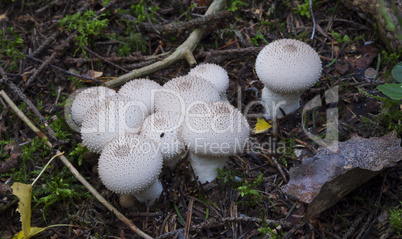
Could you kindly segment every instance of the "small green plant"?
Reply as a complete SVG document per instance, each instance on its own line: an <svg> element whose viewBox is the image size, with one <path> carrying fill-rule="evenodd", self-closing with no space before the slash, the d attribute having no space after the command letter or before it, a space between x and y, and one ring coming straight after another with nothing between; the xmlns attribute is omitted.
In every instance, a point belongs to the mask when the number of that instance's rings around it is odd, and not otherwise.
<svg viewBox="0 0 402 239"><path fill-rule="evenodd" d="M332 35L338 43L344 43L348 44L351 43L351 40L349 36L347 35L343 35L343 36L339 33L332 31Z"/></svg>
<svg viewBox="0 0 402 239"><path fill-rule="evenodd" d="M14 27L11 27L5 30L0 30L0 59L2 59L4 54L8 56L10 59L10 64L8 69L13 70L17 69L18 65L17 66L18 59L20 59L24 57L24 56L20 50L18 50L22 47L23 41L23 40L20 35L15 32L13 28ZM2 63L3 67L5 64Z"/></svg>
<svg viewBox="0 0 402 239"><path fill-rule="evenodd" d="M300 14L301 16L305 16L309 18L311 17L310 10L310 4L309 0L305 0L305 3L304 4L300 4L297 6L297 10L293 11L297 14Z"/></svg>
<svg viewBox="0 0 402 239"><path fill-rule="evenodd" d="M89 45L92 41L89 39L93 39L99 36L102 31L108 24L108 19L101 20L105 15L104 13L97 15L93 10L88 10L81 15L81 13L77 13L74 15L69 15L64 18L60 20L59 24L66 29L67 32L77 31L77 34L75 38L77 48L73 55L75 55L80 49L83 54L86 58L86 52L84 47Z"/></svg>
<svg viewBox="0 0 402 239"><path fill-rule="evenodd" d="M377 86L377 90L378 89L387 96L393 100L402 100L402 62L398 62L400 63L396 64L391 73L394 80L395 80L400 83L387 83L380 85Z"/></svg>
<svg viewBox="0 0 402 239"><path fill-rule="evenodd" d="M256 32L258 33L257 34L256 36L251 38L251 40L253 44L253 45L257 46L259 45L258 41L260 40L264 42L266 44L270 43L264 38L264 37L260 30Z"/></svg>
<svg viewBox="0 0 402 239"><path fill-rule="evenodd" d="M283 235L279 234L276 229L272 229L269 225L270 224L266 224L261 227L257 229L262 235L264 238L276 239L283 238Z"/></svg>
<svg viewBox="0 0 402 239"><path fill-rule="evenodd" d="M255 189L253 189L257 187L264 181L263 174L261 173L256 180L252 182L244 181L242 185L238 187L237 188L237 189L240 193L241 196L246 198L246 200L242 202L250 206L252 206L256 205L261 202L262 202L263 197L259 192L259 191Z"/></svg>
<svg viewBox="0 0 402 239"><path fill-rule="evenodd" d="M241 185L240 184L239 180L236 180L236 176L237 178L235 171L233 171L229 169L216 169L218 170L218 174L217 179L221 180L221 181L225 186L229 184L233 187L237 187Z"/></svg>
<svg viewBox="0 0 402 239"><path fill-rule="evenodd" d="M381 65L389 65L387 64L395 65L399 62L399 58L400 59L402 55L402 51L398 52L399 53L395 52L388 53L388 52L384 50L382 51L381 52Z"/></svg>
<svg viewBox="0 0 402 239"><path fill-rule="evenodd" d="M293 147L297 144L295 140L291 138L283 138L282 142L285 144L284 150L279 158L279 159L283 164L283 165L287 167L288 166L286 158L286 156L295 156L294 152L294 148Z"/></svg>
<svg viewBox="0 0 402 239"><path fill-rule="evenodd" d="M71 156L73 158L77 157L78 161L78 165L80 166L81 164L82 166L83 154L88 151L88 149L84 146L82 144L78 144L76 148L72 151L70 152L69 156Z"/></svg>
<svg viewBox="0 0 402 239"><path fill-rule="evenodd" d="M389 210L389 218L391 227L395 229L397 232L398 236L402 236L402 202L400 202L401 206L399 209L393 209Z"/></svg>
<svg viewBox="0 0 402 239"><path fill-rule="evenodd" d="M249 5L248 1L245 1L236 0L232 1L228 1L228 6L227 4L226 10L234 12L238 11L242 7L248 7Z"/></svg>
<svg viewBox="0 0 402 239"><path fill-rule="evenodd" d="M159 8L158 6L152 4L151 0L141 0L139 3L131 5L131 10L136 18L138 18L133 22L140 24L146 20L147 20L147 14L151 21L155 21L156 20L155 15Z"/></svg>
<svg viewBox="0 0 402 239"><path fill-rule="evenodd" d="M90 194L85 189L85 187L77 183L77 179L70 174L67 169L63 169L60 173L57 169L54 177L48 176L43 177L46 182L42 183L42 187L38 187L34 190L33 194L33 198L36 203L35 207L43 205L42 211L44 220L46 221L45 214L49 208L53 205L58 202L71 202L75 199L76 200L80 200L83 198L90 198ZM66 180L62 179L65 175Z"/></svg>
<svg viewBox="0 0 402 239"><path fill-rule="evenodd" d="M120 56L127 56L131 54L134 52L140 51L143 53L147 52L148 47L147 49L148 44L145 37L144 37L134 29L134 24L132 24L132 21L127 21L127 26L126 33L128 37L125 37L121 35L110 37L119 43L117 50L117 55Z"/></svg>

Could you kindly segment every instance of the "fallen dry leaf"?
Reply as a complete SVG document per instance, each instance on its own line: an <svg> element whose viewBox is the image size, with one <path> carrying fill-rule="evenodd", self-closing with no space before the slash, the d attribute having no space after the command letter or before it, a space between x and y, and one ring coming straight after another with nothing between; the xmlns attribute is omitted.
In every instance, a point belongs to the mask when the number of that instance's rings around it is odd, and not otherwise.
<svg viewBox="0 0 402 239"><path fill-rule="evenodd" d="M95 79L101 77L103 74L103 72L100 72L92 70L88 70L88 71L85 75L91 78Z"/></svg>
<svg viewBox="0 0 402 239"><path fill-rule="evenodd" d="M382 137L363 138L356 136L345 142L338 142L338 148L337 152L333 152L328 148L319 148L316 155L310 158L305 158L299 167L295 167L290 170L290 180L287 185L281 186L284 192L297 198L301 201L309 204L304 215L304 221L312 218L333 205L344 196L378 174L384 169L394 166L398 161L402 160L402 154L401 139L397 138L397 133L394 131Z"/></svg>

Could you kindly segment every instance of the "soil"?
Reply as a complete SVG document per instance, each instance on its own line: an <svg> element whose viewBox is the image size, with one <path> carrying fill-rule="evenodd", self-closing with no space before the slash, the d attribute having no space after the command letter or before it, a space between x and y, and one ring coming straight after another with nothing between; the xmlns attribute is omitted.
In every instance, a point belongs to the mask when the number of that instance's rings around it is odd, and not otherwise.
<svg viewBox="0 0 402 239"><path fill-rule="evenodd" d="M380 40L374 27L337 1L320 1L314 5L314 16L317 27L312 39L313 20L297 11L301 1L247 1L245 6L231 0L226 9L233 8L221 17L212 18L209 22L194 23L190 20L201 18L210 4L207 0L137 1L113 1L104 8L100 1L71 0L67 1L18 1L2 0L0 6L0 40L6 38L15 39L9 27L24 40L17 48L25 58L14 58L17 54L6 54L4 41L0 41L0 63L5 72L2 76L1 87L23 111L48 137L55 148L44 155L38 150L33 153L34 161L22 161L23 145L29 144L36 136L1 99L0 139L9 142L2 144L2 159L0 185L0 228L3 238L9 238L22 229L17 211L18 201L9 188L19 170L29 173L42 168L58 149L64 152L81 174L105 198L142 231L155 238L261 238L263 229L275 238L397 238L398 234L389 223L389 209L398 208L402 199L402 163L386 170L349 194L327 210L305 223L300 221L307 205L283 193L280 187L289 181L288 169L300 165L304 157L313 156L319 146L305 132L306 127L313 134L323 136L326 128L326 111L336 106L339 110L339 141L346 141L356 134L366 138L385 135L390 129L375 119L386 110L384 102L365 94L385 97L375 86L391 81L390 70L400 59L378 59L380 53L388 48ZM322 76L315 86L303 93L299 110L278 120L274 128L262 133L250 135L255 146L252 150L230 157L224 171L233 173L228 183L222 178L202 185L192 180L192 168L185 159L173 170L165 169L160 176L164 189L162 196L152 207L138 203L128 209L120 207L118 195L107 190L98 177L95 164L85 159L81 165L77 157L68 156L81 140L79 132L70 129L69 135L65 140L51 133L44 125L64 118L64 101L79 88L101 85L127 73L164 59L183 43L197 25L206 31L193 53L197 63L215 63L227 70L231 82L226 95L230 103L244 112L251 103L259 100L263 86L255 72L255 59L262 47L274 40L284 38L295 38L310 44L320 55L323 66ZM31 226L42 227L57 224L71 224L71 227L53 227L37 235L36 238L141 238L93 196L62 199L47 207L44 220L43 204L33 204ZM86 57L77 49L75 33L66 31L59 23L64 16L92 10L103 19L108 19L108 24L99 34L90 36L85 47ZM163 85L172 78L187 74L191 68L187 60L181 60L145 76ZM323 97L325 92L338 86L339 102L323 105L310 114L302 115L302 107L317 95ZM139 20L140 16L145 16L144 22L130 23L130 31L146 41L143 50L134 48L119 56L120 42L128 40L126 19ZM57 158L45 173L48 178L74 178L72 174L57 175L65 166ZM154 31L167 23L191 22L170 31ZM258 192L259 197L241 194L238 187L246 184ZM146 3L147 15L137 15L131 6ZM365 69L370 68L378 69L377 77L371 80L365 76ZM262 107L257 104L247 110L249 114L261 114ZM250 126L255 127L258 118L248 117ZM44 180L34 187L49 187ZM151 6L160 6L154 16ZM260 174L264 181L254 185ZM23 103L24 97L36 107ZM37 108L42 118L35 113L33 108ZM73 184L81 185L76 179ZM23 183L31 183L33 178Z"/></svg>

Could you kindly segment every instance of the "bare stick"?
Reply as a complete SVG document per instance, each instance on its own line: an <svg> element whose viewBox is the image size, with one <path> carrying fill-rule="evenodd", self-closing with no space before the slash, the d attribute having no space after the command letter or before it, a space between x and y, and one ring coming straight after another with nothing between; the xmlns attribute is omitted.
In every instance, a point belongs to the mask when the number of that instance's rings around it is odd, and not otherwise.
<svg viewBox="0 0 402 239"><path fill-rule="evenodd" d="M143 232L138 228L127 218L108 202L102 195L97 192L95 188L93 188L68 160L58 149L56 152L57 155L65 165L78 180L90 191L93 196L107 208L112 212L125 224L134 232L143 238L147 239L151 239L153 238ZM52 148L52 144L48 141L46 136L27 118L24 114L14 103L3 90L0 93L0 94L5 100L11 108L20 118L22 120L43 140L45 140L45 144L51 148Z"/></svg>
<svg viewBox="0 0 402 239"><path fill-rule="evenodd" d="M195 58L192 53L198 44L200 42L205 31L203 29L197 28L190 35L185 42L180 45L171 55L163 60L144 67L130 72L115 79L105 83L104 86L111 88L116 87L132 79L146 76L157 71L165 68L181 60L186 59L191 67L196 64ZM219 11L223 8L225 0L215 0L210 6L204 16L207 16Z"/></svg>
<svg viewBox="0 0 402 239"><path fill-rule="evenodd" d="M2 67L0 65L0 74L3 78L4 82L22 99L40 120L41 122L46 128L50 139L54 141L57 141L54 132L50 126L49 127L48 122L46 119L32 103L26 96L14 83L9 80L8 79L6 73Z"/></svg>

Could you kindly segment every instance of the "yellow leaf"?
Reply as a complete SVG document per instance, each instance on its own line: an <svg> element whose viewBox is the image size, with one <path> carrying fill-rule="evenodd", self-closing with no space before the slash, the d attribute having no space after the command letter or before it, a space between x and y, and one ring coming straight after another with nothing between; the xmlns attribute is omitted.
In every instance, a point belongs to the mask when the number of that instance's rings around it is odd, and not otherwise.
<svg viewBox="0 0 402 239"><path fill-rule="evenodd" d="M257 124L255 125L254 132L256 134L262 133L271 128L272 126L272 125L268 123L268 122L261 118L257 118Z"/></svg>
<svg viewBox="0 0 402 239"><path fill-rule="evenodd" d="M20 220L22 224L22 227L23 235L29 235L30 233L31 227L30 222L31 224L31 205L32 189L32 185L15 182L12 186L11 188L13 189L13 194L17 196L19 199L18 209L17 210L20 214L21 215Z"/></svg>
<svg viewBox="0 0 402 239"><path fill-rule="evenodd" d="M22 224L22 230L17 234L13 236L13 239L21 239L25 238L26 239L30 238L43 231L51 227L60 226L71 226L67 224L61 224L48 226L43 228L37 227L31 227L31 207L32 189L32 185L15 182L11 187L13 190L13 194L19 198L19 203L17 211L19 212L21 216L20 220Z"/></svg>

